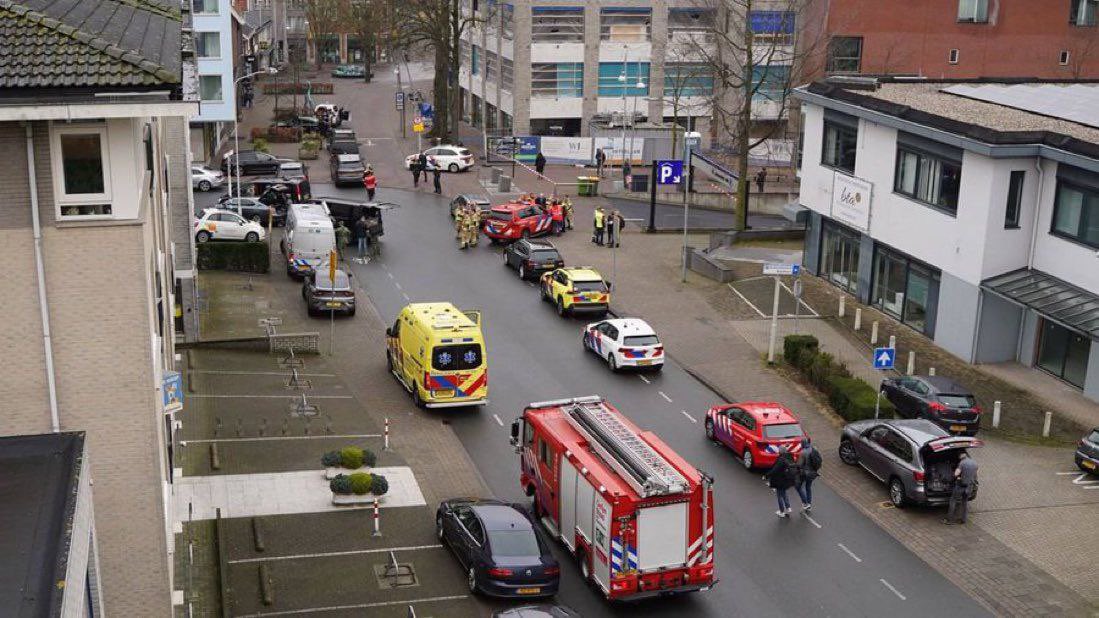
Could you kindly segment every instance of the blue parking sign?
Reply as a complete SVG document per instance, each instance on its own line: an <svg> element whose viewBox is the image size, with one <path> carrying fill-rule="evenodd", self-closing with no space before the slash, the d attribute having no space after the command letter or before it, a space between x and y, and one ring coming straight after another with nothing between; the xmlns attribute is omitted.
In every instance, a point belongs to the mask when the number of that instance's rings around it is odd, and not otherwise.
<svg viewBox="0 0 1099 618"><path fill-rule="evenodd" d="M655 170L658 184L663 185L676 185L680 184L683 174L683 162L679 160L660 160L656 161Z"/></svg>

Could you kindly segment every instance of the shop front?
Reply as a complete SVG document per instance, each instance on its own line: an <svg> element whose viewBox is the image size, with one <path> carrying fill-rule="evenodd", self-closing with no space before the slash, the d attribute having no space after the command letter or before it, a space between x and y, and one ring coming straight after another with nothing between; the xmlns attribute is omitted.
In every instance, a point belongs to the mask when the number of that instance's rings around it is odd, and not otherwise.
<svg viewBox="0 0 1099 618"><path fill-rule="evenodd" d="M879 244L875 248L872 275L871 305L916 330L930 337L934 337L934 328L941 273L936 269Z"/></svg>

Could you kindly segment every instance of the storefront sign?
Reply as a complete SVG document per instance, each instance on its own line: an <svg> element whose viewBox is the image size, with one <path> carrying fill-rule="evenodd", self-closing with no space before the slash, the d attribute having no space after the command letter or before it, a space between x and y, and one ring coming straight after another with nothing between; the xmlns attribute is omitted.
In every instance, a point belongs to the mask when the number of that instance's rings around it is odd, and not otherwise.
<svg viewBox="0 0 1099 618"><path fill-rule="evenodd" d="M588 137L555 137L545 136L540 138L541 146L541 151L549 163L572 164L586 164L592 162L592 139Z"/></svg>
<svg viewBox="0 0 1099 618"><path fill-rule="evenodd" d="M841 223L864 232L869 231L869 226L872 191L872 184L862 179L835 172L832 191L831 217Z"/></svg>
<svg viewBox="0 0 1099 618"><path fill-rule="evenodd" d="M168 413L181 410L183 406L183 390L182 377L179 372L170 371L166 371L163 376L162 383L162 392L164 412Z"/></svg>

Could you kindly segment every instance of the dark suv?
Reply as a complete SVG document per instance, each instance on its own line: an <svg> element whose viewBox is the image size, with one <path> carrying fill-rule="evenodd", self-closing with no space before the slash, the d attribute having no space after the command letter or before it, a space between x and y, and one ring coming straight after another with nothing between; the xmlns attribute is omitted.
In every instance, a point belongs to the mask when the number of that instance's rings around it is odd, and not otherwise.
<svg viewBox="0 0 1099 618"><path fill-rule="evenodd" d="M516 268L520 278L524 280L537 279L541 274L564 266L564 260L554 245L548 241L527 239L521 239L507 247L503 253L505 265Z"/></svg>
<svg viewBox="0 0 1099 618"><path fill-rule="evenodd" d="M1082 471L1093 474L1099 474L1099 428L1095 428L1079 441L1078 446L1075 452L1075 463Z"/></svg>
<svg viewBox="0 0 1099 618"><path fill-rule="evenodd" d="M362 184L365 170L364 164L358 154L333 154L330 159L330 166L331 178L334 185L338 186L348 184Z"/></svg>
<svg viewBox="0 0 1099 618"><path fill-rule="evenodd" d="M941 376L903 376L883 381L882 391L894 406L900 416L908 418L923 418L931 421L952 433L972 436L978 432L981 410L970 390L949 378Z"/></svg>
<svg viewBox="0 0 1099 618"><path fill-rule="evenodd" d="M235 168L239 159L240 172L242 175L261 174L275 174L279 172L281 163L277 158L272 155L262 152L245 150L237 154L229 154L223 157L221 167L223 172L235 172Z"/></svg>

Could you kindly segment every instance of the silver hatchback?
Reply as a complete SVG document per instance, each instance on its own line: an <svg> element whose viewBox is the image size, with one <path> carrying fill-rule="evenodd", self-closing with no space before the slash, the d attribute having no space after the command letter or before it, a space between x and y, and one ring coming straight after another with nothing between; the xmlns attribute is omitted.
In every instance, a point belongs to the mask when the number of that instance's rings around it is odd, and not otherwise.
<svg viewBox="0 0 1099 618"><path fill-rule="evenodd" d="M844 427L839 448L839 457L847 465L860 465L877 478L888 485L890 502L899 508L908 504L937 505L949 502L954 484L954 473L960 454L970 448L982 446L982 442L974 437L954 436L933 422L922 419L869 419L850 423Z"/></svg>

